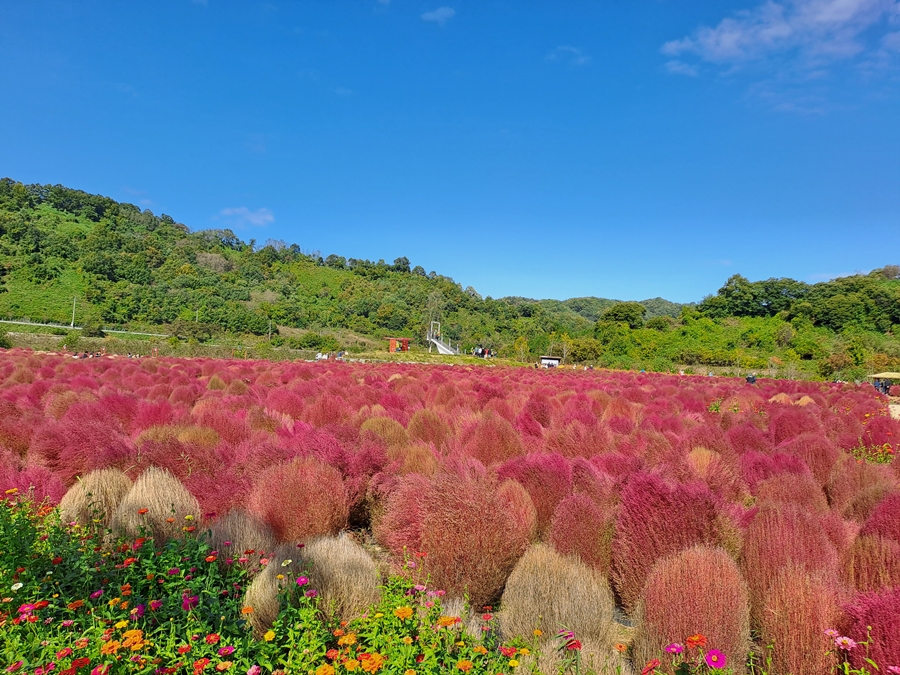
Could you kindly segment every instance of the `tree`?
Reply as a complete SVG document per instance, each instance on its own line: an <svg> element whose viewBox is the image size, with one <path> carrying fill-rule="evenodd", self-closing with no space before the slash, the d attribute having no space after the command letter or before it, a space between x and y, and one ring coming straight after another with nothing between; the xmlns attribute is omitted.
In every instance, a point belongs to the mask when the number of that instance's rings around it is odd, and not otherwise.
<svg viewBox="0 0 900 675"><path fill-rule="evenodd" d="M394 260L392 267L393 271L408 273L410 272L410 260L406 257L399 257Z"/></svg>
<svg viewBox="0 0 900 675"><path fill-rule="evenodd" d="M611 322L625 323L632 329L639 328L643 326L646 309L639 302L623 302L615 304L601 314L601 320Z"/></svg>
<svg viewBox="0 0 900 675"><path fill-rule="evenodd" d="M530 353L527 337L522 336L518 336L514 342L513 349L519 361L526 362Z"/></svg>

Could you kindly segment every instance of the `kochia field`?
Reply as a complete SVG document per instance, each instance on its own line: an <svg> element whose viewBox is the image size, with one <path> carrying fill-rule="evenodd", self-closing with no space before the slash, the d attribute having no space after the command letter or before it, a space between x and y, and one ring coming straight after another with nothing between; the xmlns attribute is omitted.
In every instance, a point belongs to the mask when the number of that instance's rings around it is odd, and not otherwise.
<svg viewBox="0 0 900 675"><path fill-rule="evenodd" d="M569 587L583 584L610 606L606 620L636 625L626 644L615 645L615 629L595 630L591 651L628 654L637 670L660 654L707 647L706 664L715 670L718 657L742 673L748 653L772 646L772 672L828 673L843 656L855 667L864 667L864 651L836 648L835 636L867 644L867 654L883 668L900 665L900 467L892 458L900 440L900 426L871 386L766 380L750 385L740 379L618 372L418 365L105 358L84 359L14 350L0 353L0 486L9 502L27 498L62 505L62 515L72 514L74 495L91 475L115 476L122 490L104 508L113 528L133 536L141 524L163 540L166 517L128 495L148 476L163 476L182 485L200 533L239 515L266 528L276 546L309 542L350 530L376 559L381 573L467 600L474 616L493 605L506 637L578 630L578 595L554 603L551 579L534 570L573 564ZM704 644L684 642L702 633ZM620 673L633 666L622 656ZM390 670L391 656L377 667Z"/></svg>

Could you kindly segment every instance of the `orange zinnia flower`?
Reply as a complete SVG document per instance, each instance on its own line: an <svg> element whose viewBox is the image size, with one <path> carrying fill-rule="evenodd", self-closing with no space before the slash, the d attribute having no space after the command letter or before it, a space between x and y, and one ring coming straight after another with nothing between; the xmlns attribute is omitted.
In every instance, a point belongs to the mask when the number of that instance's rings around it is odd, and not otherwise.
<svg viewBox="0 0 900 675"><path fill-rule="evenodd" d="M241 614L249 614L253 612L253 608L250 606L246 606L241 609Z"/></svg>
<svg viewBox="0 0 900 675"><path fill-rule="evenodd" d="M465 673L472 669L474 664L468 660L461 660L456 663L457 670L458 669Z"/></svg>
<svg viewBox="0 0 900 675"><path fill-rule="evenodd" d="M686 639L686 644L688 648L704 647L707 643L707 639L704 635L700 634L696 634L691 636Z"/></svg>
<svg viewBox="0 0 900 675"><path fill-rule="evenodd" d="M406 620L412 617L413 613L413 609L409 606L402 606L397 608L393 612L396 617L402 620Z"/></svg>
<svg viewBox="0 0 900 675"><path fill-rule="evenodd" d="M115 654L121 647L121 643L116 640L111 640L101 646L100 650L101 654L107 655L111 654Z"/></svg>

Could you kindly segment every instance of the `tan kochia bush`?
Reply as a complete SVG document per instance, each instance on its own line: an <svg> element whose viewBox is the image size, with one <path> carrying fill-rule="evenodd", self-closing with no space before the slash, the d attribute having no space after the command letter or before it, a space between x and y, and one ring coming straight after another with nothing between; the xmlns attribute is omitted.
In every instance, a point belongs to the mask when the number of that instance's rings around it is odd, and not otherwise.
<svg viewBox="0 0 900 675"><path fill-rule="evenodd" d="M889 539L875 535L864 535L857 538L851 546L844 554L841 562L843 579L847 585L861 592L872 592L900 585L900 544Z"/></svg>
<svg viewBox="0 0 900 675"><path fill-rule="evenodd" d="M668 644L683 643L687 637L699 633L707 636L709 648L719 650L726 655L728 666L737 675L745 672L746 658L750 648L749 596L746 584L735 562L724 549L716 547L697 546L663 558L654 565L646 581L636 613L636 632L633 644L634 663L643 664L661 655Z"/></svg>
<svg viewBox="0 0 900 675"><path fill-rule="evenodd" d="M609 647L614 621L614 600L606 578L574 557L563 556L544 544L535 544L528 549L516 565L506 584L501 600L500 629L505 639L520 638L531 641L537 628L543 632L538 639L547 649L552 649L549 643L563 629L573 631L579 640L588 640L598 645Z"/></svg>
<svg viewBox="0 0 900 675"><path fill-rule="evenodd" d="M271 627L280 609L279 594L282 589L288 589L290 593L298 592L297 576L306 576L310 581L302 590L317 590L319 610L330 620L350 620L361 615L379 600L381 579L375 562L360 545L345 534L335 537L322 537L310 541L302 548L289 544L280 545L266 567L249 585L244 598L244 606L252 607L253 611L247 615L255 635L260 636ZM284 575L284 579L276 579L279 574Z"/></svg>
<svg viewBox="0 0 900 675"><path fill-rule="evenodd" d="M378 438L391 448L406 446L409 442L409 438L406 430L400 423L393 419L388 417L371 417L361 424L360 431L363 437L369 435Z"/></svg>
<svg viewBox="0 0 900 675"><path fill-rule="evenodd" d="M121 471L114 468L93 471L81 477L77 481L66 493L60 502L60 516L63 523L75 522L83 526L88 526L97 518L100 529L104 529L109 526L114 513L119 503L132 485L132 481Z"/></svg>
<svg viewBox="0 0 900 675"><path fill-rule="evenodd" d="M778 573L767 597L764 608L760 636L764 645L773 645L771 671L779 675L797 674L824 675L835 672L836 664L834 644L823 632L834 627L839 615L836 578L815 573L811 574L798 566L788 566Z"/></svg>
<svg viewBox="0 0 900 675"><path fill-rule="evenodd" d="M257 565L261 556L274 553L277 546L277 540L271 528L264 522L241 508L234 508L211 524L207 535L210 546L219 552L219 560L224 563L229 558L236 560L243 556L248 557L253 566ZM244 555L247 550L254 550L253 554Z"/></svg>
<svg viewBox="0 0 900 675"><path fill-rule="evenodd" d="M632 675L633 671L632 664L624 655L615 651L607 644L599 644L591 640L582 640L580 669L581 673L592 673L598 675ZM548 644L536 655L516 656L520 661L520 672L531 672L532 665L536 666L538 673L548 674L563 673L563 667L561 653L555 649L553 644Z"/></svg>
<svg viewBox="0 0 900 675"><path fill-rule="evenodd" d="M162 545L166 540L179 538L183 535L185 527L197 526L196 520L200 513L200 507L197 501L186 489L179 480L166 470L155 467L149 467L137 479L118 505L111 522L111 527L115 532L134 537L140 536L142 529L153 537L157 546ZM145 513L138 512L147 509Z"/></svg>

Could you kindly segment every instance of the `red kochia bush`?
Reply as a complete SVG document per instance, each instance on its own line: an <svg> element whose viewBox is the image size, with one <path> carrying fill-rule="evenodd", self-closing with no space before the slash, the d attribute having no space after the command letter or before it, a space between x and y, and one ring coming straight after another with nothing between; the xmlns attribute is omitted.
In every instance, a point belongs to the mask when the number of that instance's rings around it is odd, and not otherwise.
<svg viewBox="0 0 900 675"><path fill-rule="evenodd" d="M789 567L794 567L802 571L819 574L836 582L838 575L838 554L823 529L821 519L799 508L781 504L761 508L745 532L741 561L742 569L750 591L751 605L751 617L756 628L762 624L764 609L771 590L780 572Z"/></svg>
<svg viewBox="0 0 900 675"><path fill-rule="evenodd" d="M783 569L777 574L766 599L760 630L763 644L775 646L771 653L775 673L800 673L812 675L827 675L832 672L835 665L834 646L824 634L825 630L834 627L838 616L837 589L833 578L812 574L798 567L790 566Z"/></svg>
<svg viewBox="0 0 900 675"><path fill-rule="evenodd" d="M613 545L613 581L617 592L627 610L633 610L639 597L647 575L653 564L663 557L698 544L718 545L724 543L723 524L712 496L704 484L685 485L671 484L655 474L639 473L631 478L622 493L622 499L616 523L616 533Z"/></svg>
<svg viewBox="0 0 900 675"><path fill-rule="evenodd" d="M896 492L882 499L865 523L860 533L862 535L878 535L900 543L900 506L900 492Z"/></svg>
<svg viewBox="0 0 900 675"><path fill-rule="evenodd" d="M402 477L386 501L383 514L374 527L377 539L391 551L399 565L403 565L404 555L409 555L416 568L404 567L405 571L420 578L427 574L432 587L443 589L452 594L468 593L472 606L478 607L498 597L508 576L528 545L534 522L528 522L528 509L512 508L512 503L521 504L521 498L511 499L510 482L498 487L497 482L481 468L469 466L443 470L429 479L413 474ZM511 493L527 498L525 491ZM414 553L426 553L424 557L416 557Z"/></svg>
<svg viewBox="0 0 900 675"><path fill-rule="evenodd" d="M664 558L655 564L647 579L638 608L637 629L633 645L635 663L645 663L663 653L666 646L675 642L683 642L688 636L700 633L707 637L709 647L724 652L729 667L737 675L742 674L750 644L749 605L747 587L735 562L723 549L703 546L697 546Z"/></svg>
<svg viewBox="0 0 900 675"><path fill-rule="evenodd" d="M348 498L340 473L334 468L311 457L301 457L284 464L272 466L261 473L255 482L248 499L248 510L271 526L279 539L283 541L295 541L327 534L334 534L346 526L349 512Z"/></svg>
<svg viewBox="0 0 900 675"><path fill-rule="evenodd" d="M615 529L615 511L610 509L605 510L586 494L580 493L568 496L559 503L552 517L548 539L554 549L565 555L575 555L587 565L601 572L604 577L609 578L611 569L611 553L612 541Z"/></svg>
<svg viewBox="0 0 900 675"><path fill-rule="evenodd" d="M520 483L531 497L537 513L537 521L538 535L544 538L550 525L550 520L558 503L572 491L572 470L568 461L557 453L534 453L525 456L511 459L498 468L497 472L500 479L511 479Z"/></svg>
<svg viewBox="0 0 900 675"><path fill-rule="evenodd" d="M842 455L841 451L824 435L817 433L806 433L781 443L778 447L778 452L783 452L802 459L812 472L819 484L823 486L827 484L834 467Z"/></svg>
<svg viewBox="0 0 900 675"><path fill-rule="evenodd" d="M491 412L486 412L481 417L479 421L461 434L461 439L468 456L476 459L486 466L505 461L522 453L522 444L518 434L509 421Z"/></svg>
<svg viewBox="0 0 900 675"><path fill-rule="evenodd" d="M870 667L864 661L867 650L869 657L883 668L900 664L900 606L900 586L878 592L858 594L844 609L844 619L840 627L842 633L859 642L869 639L868 649L858 648L850 652L850 661L854 668Z"/></svg>

